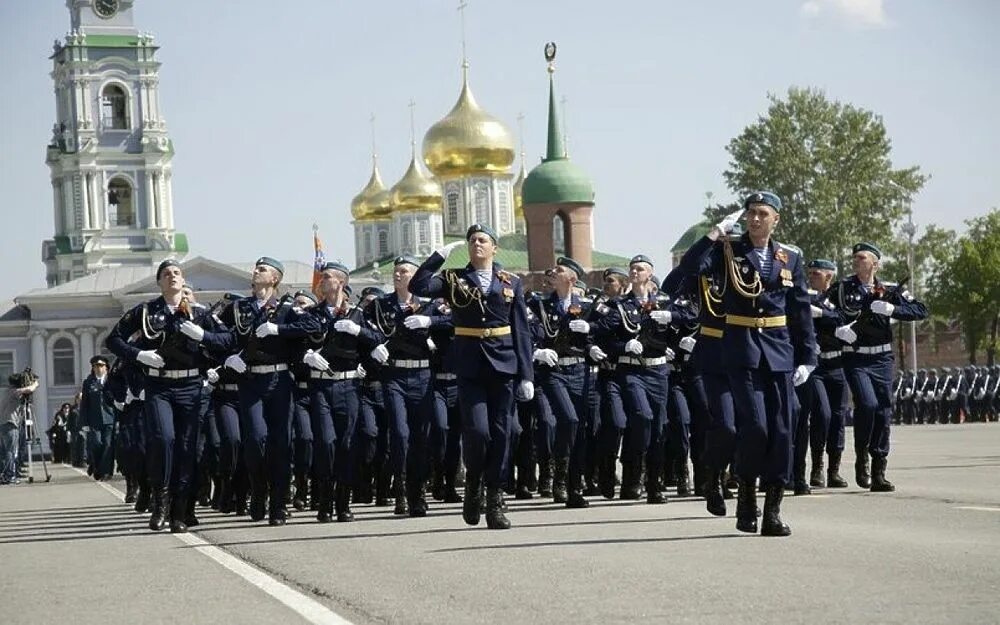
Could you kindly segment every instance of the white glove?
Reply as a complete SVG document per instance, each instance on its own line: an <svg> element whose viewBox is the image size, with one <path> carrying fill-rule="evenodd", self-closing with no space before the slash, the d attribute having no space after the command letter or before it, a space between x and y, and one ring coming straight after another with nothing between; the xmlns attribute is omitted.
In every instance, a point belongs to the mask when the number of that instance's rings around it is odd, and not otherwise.
<svg viewBox="0 0 1000 625"><path fill-rule="evenodd" d="M668 362L672 362L675 358L676 355L674 351L670 348L666 348L665 351L665 357L667 361Z"/></svg>
<svg viewBox="0 0 1000 625"><path fill-rule="evenodd" d="M143 350L138 353L136 357L137 361L149 367L158 369L163 367L165 363L164 359L154 350Z"/></svg>
<svg viewBox="0 0 1000 625"><path fill-rule="evenodd" d="M431 318L426 315L410 315L404 319L404 326L410 330L423 329L429 328L431 324Z"/></svg>
<svg viewBox="0 0 1000 625"><path fill-rule="evenodd" d="M716 237L728 234L738 221L745 211L742 207L728 215L720 222L715 227L714 231Z"/></svg>
<svg viewBox="0 0 1000 625"><path fill-rule="evenodd" d="M532 400L534 396L534 386L532 381L523 380L518 383L516 394L518 399L524 402Z"/></svg>
<svg viewBox="0 0 1000 625"><path fill-rule="evenodd" d="M385 364L389 358L389 352L387 348L384 344L380 344L373 349L370 355L377 362L381 364Z"/></svg>
<svg viewBox="0 0 1000 625"><path fill-rule="evenodd" d="M590 332L590 325L587 321L579 319L574 319L569 322L568 326L570 331L578 333L586 334Z"/></svg>
<svg viewBox="0 0 1000 625"><path fill-rule="evenodd" d="M448 244L439 249L434 251L445 259L447 259L454 250L463 245L467 242L459 240Z"/></svg>
<svg viewBox="0 0 1000 625"><path fill-rule="evenodd" d="M195 341L200 342L203 340L205 332L201 327L189 320L184 320L179 326L179 331Z"/></svg>
<svg viewBox="0 0 1000 625"><path fill-rule="evenodd" d="M360 379L364 379L367 375L367 373L363 366L364 365L359 364L356 370L357 372L357 377Z"/></svg>
<svg viewBox="0 0 1000 625"><path fill-rule="evenodd" d="M596 361L600 361L606 359L607 355L600 347L596 345L592 345L589 350L589 355L592 360Z"/></svg>
<svg viewBox="0 0 1000 625"><path fill-rule="evenodd" d="M123 411L125 407L125 403L118 401L114 401L113 403L115 408L119 411Z"/></svg>
<svg viewBox="0 0 1000 625"><path fill-rule="evenodd" d="M314 369L324 371L329 368L329 362L319 353L312 350L308 350L303 357L302 362Z"/></svg>
<svg viewBox="0 0 1000 625"><path fill-rule="evenodd" d="M958 392L957 390L953 390L949 395L949 400L954 400L957 398Z"/></svg>
<svg viewBox="0 0 1000 625"><path fill-rule="evenodd" d="M679 341L679 348L687 352L692 352L696 344L696 339L689 336L684 336Z"/></svg>
<svg viewBox="0 0 1000 625"><path fill-rule="evenodd" d="M436 343L434 342L432 338L428 337L426 341L426 343L428 347L431 351L436 351L437 349Z"/></svg>
<svg viewBox="0 0 1000 625"><path fill-rule="evenodd" d="M835 331L835 336L846 343L851 344L857 340L857 335L849 325L837 327Z"/></svg>
<svg viewBox="0 0 1000 625"><path fill-rule="evenodd" d="M206 371L206 377L209 383L214 385L219 382L220 377L217 369L213 368Z"/></svg>
<svg viewBox="0 0 1000 625"><path fill-rule="evenodd" d="M274 336L278 334L278 325L272 322L267 322L259 326L258 326L255 333L258 338L263 338L269 336Z"/></svg>
<svg viewBox="0 0 1000 625"><path fill-rule="evenodd" d="M625 347L625 351L632 354L637 355L641 355L644 350L643 345L636 339L631 339L626 343Z"/></svg>
<svg viewBox="0 0 1000 625"><path fill-rule="evenodd" d="M811 365L799 365L794 371L792 380L794 386L799 386L807 381L815 367Z"/></svg>
<svg viewBox="0 0 1000 625"><path fill-rule="evenodd" d="M895 308L893 304L883 300L876 300L871 303L870 308L873 313L884 316L891 316Z"/></svg>
<svg viewBox="0 0 1000 625"><path fill-rule="evenodd" d="M558 365L558 355L556 351L551 349L536 349L533 355L533 360L542 364L545 364L549 366L554 367Z"/></svg>
<svg viewBox="0 0 1000 625"><path fill-rule="evenodd" d="M819 318L823 316L823 311L820 307L813 305L810 306L811 314L812 318Z"/></svg>
<svg viewBox="0 0 1000 625"><path fill-rule="evenodd" d="M349 319L342 319L334 322L334 331L345 333L355 336L359 335L361 328L359 324Z"/></svg>
<svg viewBox="0 0 1000 625"><path fill-rule="evenodd" d="M247 370L247 366L245 362L239 354L234 354L226 358L226 359L223 365L241 374Z"/></svg>
<svg viewBox="0 0 1000 625"><path fill-rule="evenodd" d="M657 322L658 324L663 325L670 325L672 318L672 312L665 310L655 310L650 312L650 318Z"/></svg>

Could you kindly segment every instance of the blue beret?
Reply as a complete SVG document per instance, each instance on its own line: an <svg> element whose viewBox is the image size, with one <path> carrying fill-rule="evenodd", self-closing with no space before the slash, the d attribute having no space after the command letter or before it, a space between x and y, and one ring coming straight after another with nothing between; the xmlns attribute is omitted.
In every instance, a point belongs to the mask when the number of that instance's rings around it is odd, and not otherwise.
<svg viewBox="0 0 1000 625"><path fill-rule="evenodd" d="M605 269L603 273L603 278L606 279L611 275L619 275L628 278L629 276L629 272L623 268L617 267L610 267Z"/></svg>
<svg viewBox="0 0 1000 625"><path fill-rule="evenodd" d="M571 258L563 256L561 256L556 259L556 265L566 267L575 272L578 277L583 277L586 273L580 264Z"/></svg>
<svg viewBox="0 0 1000 625"><path fill-rule="evenodd" d="M312 293L308 291L303 289L304 290L299 290L294 293L294 298L303 297L307 298L315 304L317 301L316 296Z"/></svg>
<svg viewBox="0 0 1000 625"><path fill-rule="evenodd" d="M648 264L653 268L654 264L648 256L641 254L633 256L629 263L630 266L637 263L644 263Z"/></svg>
<svg viewBox="0 0 1000 625"><path fill-rule="evenodd" d="M859 252L866 251L874 254L877 259L881 258L882 254L881 250L876 246L869 242L861 242L856 244L853 248L853 254L857 254Z"/></svg>
<svg viewBox="0 0 1000 625"><path fill-rule="evenodd" d="M326 263L321 267L321 271L332 270L339 271L349 276L350 272L348 268L344 264L337 262L331 261Z"/></svg>
<svg viewBox="0 0 1000 625"><path fill-rule="evenodd" d="M836 272L837 268L836 264L829 260L821 259L816 259L808 262L807 268L812 269L820 269L832 271Z"/></svg>
<svg viewBox="0 0 1000 625"><path fill-rule="evenodd" d="M269 266L275 269L283 276L284 272L284 268L282 263L276 259L269 257L265 256L257 259L254 266L258 266L262 265Z"/></svg>
<svg viewBox="0 0 1000 625"><path fill-rule="evenodd" d="M490 226L477 223L469 227L466 234L467 242L472 235L481 232L487 234L496 244L498 241L498 237L495 231Z"/></svg>
<svg viewBox="0 0 1000 625"><path fill-rule="evenodd" d="M399 266L405 264L409 264L415 267L420 267L420 262L416 260L413 256L409 255L402 255L397 257L396 257L393 263L394 267Z"/></svg>
<svg viewBox="0 0 1000 625"><path fill-rule="evenodd" d="M765 204L780 212L782 205L780 198L776 194L765 191L757 191L748 195L743 202L743 208L748 209L751 204Z"/></svg>
<svg viewBox="0 0 1000 625"><path fill-rule="evenodd" d="M376 297L380 297L384 295L384 291L380 288L375 286L368 286L361 290L360 297L363 299L373 295Z"/></svg>
<svg viewBox="0 0 1000 625"><path fill-rule="evenodd" d="M161 276L163 271L169 267L175 266L180 268L180 263L174 259L164 259L158 266L156 273L156 280L158 281Z"/></svg>

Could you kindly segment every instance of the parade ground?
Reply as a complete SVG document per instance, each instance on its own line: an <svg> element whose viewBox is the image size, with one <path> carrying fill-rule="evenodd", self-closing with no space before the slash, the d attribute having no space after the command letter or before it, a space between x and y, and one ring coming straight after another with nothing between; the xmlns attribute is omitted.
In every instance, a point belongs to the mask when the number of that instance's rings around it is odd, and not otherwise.
<svg viewBox="0 0 1000 625"><path fill-rule="evenodd" d="M459 505L434 504L426 519L392 518L391 509L357 505L355 523L318 525L310 513L296 513L287 526L278 529L201 509L201 526L190 535L152 534L146 527L148 515L135 514L122 501L123 483L97 483L65 465L54 468L52 481L0 489L0 578L6 591L3 622L96 624L129 623L659 623L995 623L1000 621L1000 424L895 427L889 476L898 487L894 494L872 494L854 487L786 499L783 515L794 531L790 538L768 538L736 532L733 517L709 517L700 498L673 499L665 505L592 499L589 510L569 510L545 500L509 501L513 530L495 531L464 526Z"/></svg>

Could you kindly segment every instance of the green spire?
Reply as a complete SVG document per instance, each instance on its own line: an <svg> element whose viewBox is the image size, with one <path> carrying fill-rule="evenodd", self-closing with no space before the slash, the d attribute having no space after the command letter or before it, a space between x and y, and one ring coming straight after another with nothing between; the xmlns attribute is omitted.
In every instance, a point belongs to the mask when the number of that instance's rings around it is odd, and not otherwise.
<svg viewBox="0 0 1000 625"><path fill-rule="evenodd" d="M565 158L566 156L564 141L560 128L558 117L558 111L554 87L554 68L550 63L549 70L550 86L548 120L548 130L546 162Z"/></svg>

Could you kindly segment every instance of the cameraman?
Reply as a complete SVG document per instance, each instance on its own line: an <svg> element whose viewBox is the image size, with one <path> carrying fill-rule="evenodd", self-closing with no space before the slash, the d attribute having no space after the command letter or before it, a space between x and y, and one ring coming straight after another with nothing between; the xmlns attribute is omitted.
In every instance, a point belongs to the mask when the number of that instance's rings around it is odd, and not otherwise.
<svg viewBox="0 0 1000 625"><path fill-rule="evenodd" d="M4 390L0 396L0 443L0 484L18 484L17 471L15 459L18 446L18 433L23 421L24 414L21 408L22 399L34 392L38 386L38 380L24 372L10 375L8 379L9 388Z"/></svg>

